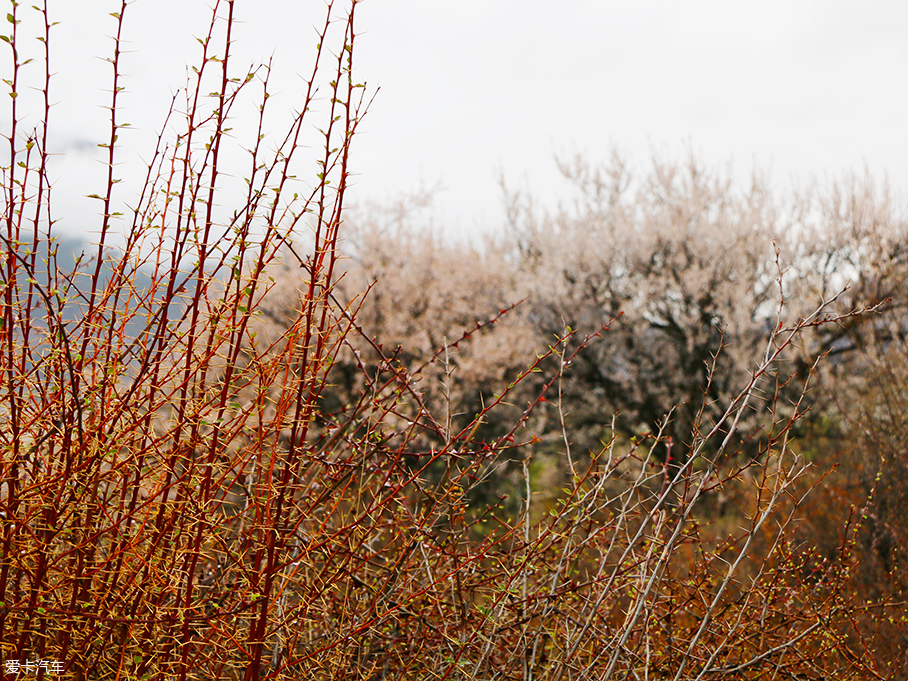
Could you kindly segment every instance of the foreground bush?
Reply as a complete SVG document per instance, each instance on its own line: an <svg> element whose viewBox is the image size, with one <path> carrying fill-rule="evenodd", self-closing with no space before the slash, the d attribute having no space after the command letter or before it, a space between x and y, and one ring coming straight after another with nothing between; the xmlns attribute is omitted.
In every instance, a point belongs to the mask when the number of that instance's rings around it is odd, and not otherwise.
<svg viewBox="0 0 908 681"><path fill-rule="evenodd" d="M505 301L458 332L447 325L409 358L356 320L363 296L335 296L350 144L363 111L361 89L352 76L355 1L331 54L332 5L300 113L275 152L254 139L245 196L225 180L229 112L235 101L259 86L263 120L267 112L267 70L233 75L230 44L234 2L217 3L182 119L170 145L163 136L139 202L117 211L119 37L113 59L111 126L97 250L65 269L54 248L47 145L51 75L45 71L43 122L34 133L22 131L16 96L13 97L9 156L4 163L0 649L8 670L12 661L53 660L75 679L460 678L869 678L883 672L853 624L866 607L849 596L854 529L847 530L837 560L825 564L791 543L808 470L792 438L810 372L795 376L784 368L802 335L819 325L848 323L852 312L833 312L834 293L808 314L790 317L779 303L750 373L718 405L708 397L678 431L670 413L646 436L630 439L612 430L588 457L568 458L569 419L560 416L571 475L565 489L542 509L533 497L533 453L540 442L526 428L534 412L551 406L573 363L605 336L609 319L582 336L563 326L515 375L486 377L498 386L466 416L454 409L453 351L508 317ZM518 462L523 489L518 502L477 505L474 494L507 460ZM744 523L706 534L701 510L708 496L726 489L739 503ZM307 168L300 151L321 102L317 168ZM426 403L423 372L442 385L442 404ZM10 45L20 42L20 8L12 4ZM354 372L343 398L333 382L337 371ZM13 51L12 94L22 90L18 52ZM724 354L716 343L706 377L711 382ZM779 261L764 263L782 292ZM37 10L49 50L51 18ZM125 224L125 247L110 246ZM114 16L121 36L127 4Z"/></svg>

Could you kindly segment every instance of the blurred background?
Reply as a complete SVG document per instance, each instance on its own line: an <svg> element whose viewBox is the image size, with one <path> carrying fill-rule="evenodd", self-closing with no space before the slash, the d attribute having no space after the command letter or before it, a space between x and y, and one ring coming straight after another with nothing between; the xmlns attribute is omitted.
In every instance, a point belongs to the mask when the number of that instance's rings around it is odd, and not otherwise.
<svg viewBox="0 0 908 681"><path fill-rule="evenodd" d="M895 189L908 185L904 155L908 140L908 42L908 5L896 1L727 3L716 0L675 3L666 0L629 3L578 0L567 7L539 0L466 0L456 3L415 0L368 0L357 6L356 74L376 96L354 146L353 168L359 173L350 197L353 204L382 203L404 194L434 189L429 218L448 235L468 237L503 226L505 213L499 179L530 194L538 206L554 210L569 192L554 160L581 154L592 163L605 160L614 146L634 164L645 164L653 154L674 160L692 153L703 163L743 181L757 166L776 189L834 178L846 169L888 179ZM54 196L61 230L79 233L96 220L98 206L83 197L104 187L103 149L96 147L107 136L111 39L118 1L50 2L60 24L52 29L52 92L57 176L67 175ZM205 3L139 0L127 6L123 121L133 125L121 151L124 172L141 173L137 157L148 159L174 93L186 82L187 64L197 61L211 14ZM301 99L324 3L263 0L236 4L235 68L275 60L270 86L274 109L287 113ZM234 110L236 126L255 120L253 97ZM37 12L21 12L20 34L39 31ZM35 106L40 93L23 93L19 107ZM4 108L1 122L7 130L10 113Z"/></svg>

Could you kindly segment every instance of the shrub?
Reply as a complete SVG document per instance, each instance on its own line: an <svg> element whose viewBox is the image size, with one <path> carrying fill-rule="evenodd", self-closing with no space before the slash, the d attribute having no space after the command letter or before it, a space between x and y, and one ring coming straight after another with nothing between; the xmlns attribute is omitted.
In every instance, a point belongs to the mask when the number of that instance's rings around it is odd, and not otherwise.
<svg viewBox="0 0 908 681"><path fill-rule="evenodd" d="M446 252L395 233L382 274L402 267L392 256L409 250L421 256L422 307L414 312L385 291L367 308L358 293L338 286L350 144L364 110L363 90L352 75L355 1L340 21L330 3L306 93L286 137L270 152L256 133L244 195L224 179L231 107L257 86L263 121L268 110L268 69L234 74L230 50L235 3L216 3L197 67L173 139L163 133L136 206L118 211L117 177L121 36L128 7L124 1L116 19L106 184L95 253L64 267L51 211L50 74L45 52L43 117L34 134L21 130L21 9L12 2L11 130L3 174L5 196L0 344L2 468L0 472L0 647L4 661L55 660L77 679L448 678L757 678L763 676L858 678L872 674L876 660L860 658L844 629L862 611L847 593L848 559L806 580L797 570L811 562L791 541L806 465L792 438L810 373L796 378L780 369L809 329L853 318L830 310L832 295L805 316L788 318L778 300L755 367L723 386L721 405L710 387L720 374L724 350L711 322L702 330L712 347L699 406L678 422L663 416L646 436L629 438L613 427L587 458L569 458L570 424L557 397L572 368L608 329L599 312L583 337L560 322L516 375L509 351L496 361L509 371L481 374L490 387L478 402L455 387L452 357L494 320L511 318L494 293L481 301L485 318L468 305ZM533 452L543 444L526 425L544 408L557 417L571 474L562 492L546 504L533 495ZM721 489L738 495L746 522L706 536L701 510L706 493ZM417 312L427 320L429 335L412 351L378 340L365 325L383 317L405 325ZM520 496L507 514L500 499L478 506L475 493L508 459L517 463ZM310 174L301 155L320 84L326 87L316 166ZM46 10L38 9L44 47L50 49L52 24ZM511 286L503 272L476 271L474 279ZM781 389L797 382L794 405L784 404ZM785 281L770 258L758 271ZM441 382L429 400L418 381ZM332 25L344 27L332 55ZM758 451L736 457L753 440Z"/></svg>

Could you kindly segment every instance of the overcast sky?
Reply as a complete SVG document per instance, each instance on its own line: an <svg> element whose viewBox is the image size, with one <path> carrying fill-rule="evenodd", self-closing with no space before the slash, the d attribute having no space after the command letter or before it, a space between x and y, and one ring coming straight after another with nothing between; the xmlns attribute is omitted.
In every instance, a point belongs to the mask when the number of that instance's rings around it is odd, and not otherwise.
<svg viewBox="0 0 908 681"><path fill-rule="evenodd" d="M653 151L676 159L691 150L713 168L730 162L742 178L755 165L770 172L776 186L867 169L902 193L908 186L908 4L903 1L638 1L574 0L568 4L538 0L365 0L359 6L355 69L377 96L354 147L355 201L384 200L424 187L439 186L431 217L455 235L500 227L505 219L497 176L532 192L543 206L552 206L570 194L555 167L554 157L581 154L593 162L605 160L614 146L641 167ZM107 56L118 2L99 0L50 0L50 8L62 22L52 35L56 126L58 210L76 219L97 207L80 201L100 181L97 142L103 141L105 112L96 106L104 101L109 67L96 57ZM199 54L195 37L207 30L207 4L193 0L136 0L127 10L126 30L133 52L124 57L127 117L138 129L129 152L137 157L163 119L172 91L183 84L186 64ZM274 106L293 107L311 61L315 24L319 23L325 4L310 0L236 0L238 54L249 63L275 57Z"/></svg>

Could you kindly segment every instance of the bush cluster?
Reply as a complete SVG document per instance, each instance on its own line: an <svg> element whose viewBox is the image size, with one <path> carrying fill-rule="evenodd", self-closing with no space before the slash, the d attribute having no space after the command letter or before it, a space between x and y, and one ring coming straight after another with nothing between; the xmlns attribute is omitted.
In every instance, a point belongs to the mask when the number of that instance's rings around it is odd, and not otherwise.
<svg viewBox="0 0 908 681"><path fill-rule="evenodd" d="M217 2L190 81L175 103L132 205L119 192L121 46L130 11L125 0L116 14L105 188L94 197L101 207L95 243L74 260L66 259L52 207L51 18L45 8L10 7L10 125L2 171L4 193L0 301L0 650L7 671L23 660L52 660L74 679L522 679L903 678L906 671L904 481L904 290L905 225L886 193L857 180L781 206L760 180L743 192L693 160L634 173L616 156L601 169L575 160L562 168L578 189L576 206L550 216L537 213L520 195L509 195L510 236L474 249L416 231L405 209L349 215L344 206L352 145L368 96L353 72L356 2L330 3L297 113L283 136L269 145L268 69L236 71L231 54L234 1ZM27 129L25 105L24 30L35 30L43 50L37 125ZM261 119L252 140L231 138L230 111L247 96L258 103ZM226 175L238 147L251 157L242 193Z"/></svg>

